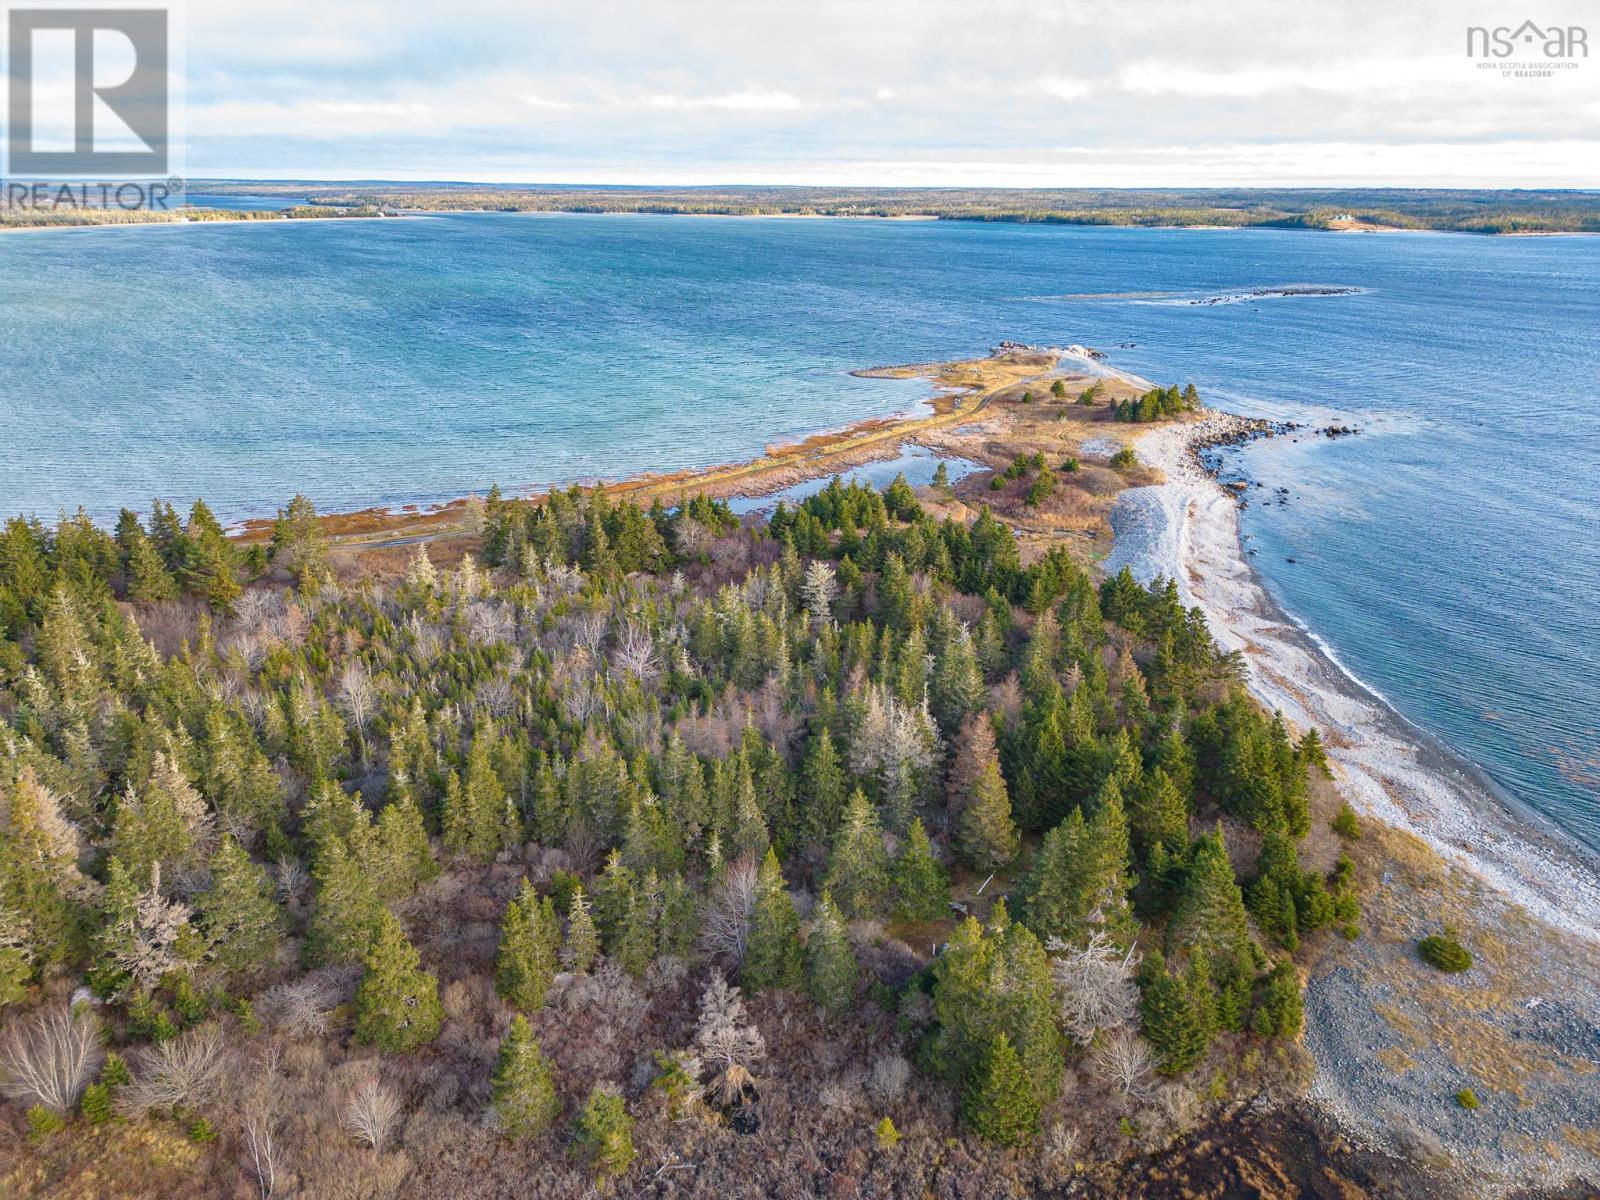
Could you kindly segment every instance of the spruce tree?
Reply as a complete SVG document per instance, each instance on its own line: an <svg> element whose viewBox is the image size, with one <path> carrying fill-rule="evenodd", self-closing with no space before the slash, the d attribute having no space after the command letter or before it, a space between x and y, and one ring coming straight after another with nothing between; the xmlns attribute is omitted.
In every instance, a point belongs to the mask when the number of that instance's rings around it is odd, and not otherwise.
<svg viewBox="0 0 1600 1200"><path fill-rule="evenodd" d="M360 961L366 953L375 924L383 907L376 878L365 860L366 856L351 856L342 839L335 836L318 852L312 874L316 886L305 949L309 961L318 965Z"/></svg>
<svg viewBox="0 0 1600 1200"><path fill-rule="evenodd" d="M642 978L655 957L657 937L654 906L645 891L641 889L628 898L628 906L608 948L612 960L633 976Z"/></svg>
<svg viewBox="0 0 1600 1200"><path fill-rule="evenodd" d="M84 914L79 899L89 884L77 867L78 840L72 827L65 821L53 796L39 783L32 767L24 764L8 789L0 785L0 904L14 913L24 936L28 962L36 966L61 962L80 949Z"/></svg>
<svg viewBox="0 0 1600 1200"><path fill-rule="evenodd" d="M284 915L272 897L272 885L263 869L253 863L234 837L225 834L210 863L211 884L198 899L199 924L209 947L209 957L231 975L260 970L272 965L281 936Z"/></svg>
<svg viewBox="0 0 1600 1200"><path fill-rule="evenodd" d="M544 1057L527 1018L520 1013L515 1016L502 1044L492 1079L492 1102L502 1128L509 1137L516 1139L532 1138L543 1132L559 1114L560 1106L548 1062Z"/></svg>
<svg viewBox="0 0 1600 1200"><path fill-rule="evenodd" d="M898 911L907 919L919 921L934 920L945 915L949 899L949 886L945 871L935 858L921 818L916 818L912 824L893 866L893 879Z"/></svg>
<svg viewBox="0 0 1600 1200"><path fill-rule="evenodd" d="M758 872L755 900L740 980L747 993L766 989L796 986L802 978L802 951L799 939L799 919L783 879L775 853L769 849Z"/></svg>
<svg viewBox="0 0 1600 1200"><path fill-rule="evenodd" d="M1215 967L1228 967L1242 962L1249 955L1250 935L1243 897L1234 874L1219 828L1195 841L1188 867L1184 872L1166 935L1168 953L1204 954Z"/></svg>
<svg viewBox="0 0 1600 1200"><path fill-rule="evenodd" d="M817 904L810 933L806 945L806 978L808 991L817 1004L828 1011L839 1012L847 1010L853 1002L858 968L847 934L845 922L829 893L824 891Z"/></svg>
<svg viewBox="0 0 1600 1200"><path fill-rule="evenodd" d="M888 887L888 866L881 825L876 812L861 789L856 789L850 797L830 858L826 886L848 918L855 919L877 915L883 908Z"/></svg>
<svg viewBox="0 0 1600 1200"><path fill-rule="evenodd" d="M600 1181L621 1173L633 1162L635 1152L632 1137L633 1120L627 1112L623 1097L609 1084L595 1084L574 1124L573 1149L576 1156L593 1170Z"/></svg>
<svg viewBox="0 0 1600 1200"><path fill-rule="evenodd" d="M1188 807L1176 784L1164 769L1156 767L1145 775L1143 781L1132 790L1127 817L1132 840L1146 856L1156 844L1161 844L1169 855L1181 853L1186 846L1188 838Z"/></svg>
<svg viewBox="0 0 1600 1200"><path fill-rule="evenodd" d="M434 976L420 969L420 955L407 938L397 918L385 909L380 911L364 962L365 972L356 992L354 1033L357 1041L391 1053L408 1052L437 1038L444 1017Z"/></svg>
<svg viewBox="0 0 1600 1200"><path fill-rule="evenodd" d="M1140 1009L1144 1036L1161 1056L1160 1071L1168 1075L1182 1074L1198 1064L1209 1044L1210 1030L1203 1005L1209 998L1209 982L1202 977L1194 981L1208 990L1203 997L1184 980L1170 973L1162 956L1157 951L1142 964L1139 979L1141 994Z"/></svg>
<svg viewBox="0 0 1600 1200"><path fill-rule="evenodd" d="M1012 820L1010 800L997 761L991 760L973 784L970 795L961 813L957 837L958 849L964 860L977 870L996 872L1014 859L1019 847L1018 831Z"/></svg>
<svg viewBox="0 0 1600 1200"><path fill-rule="evenodd" d="M1251 1020L1251 1031L1260 1037L1294 1038L1300 1033L1304 1023L1302 991L1300 979L1294 964L1288 960L1282 960L1267 974L1261 998Z"/></svg>
<svg viewBox="0 0 1600 1200"><path fill-rule="evenodd" d="M551 901L547 896L541 900L530 883L524 878L519 894L509 903L504 917L496 968L496 990L507 1002L522 1012L535 1012L541 1007L556 970L560 939L560 929Z"/></svg>
<svg viewBox="0 0 1600 1200"><path fill-rule="evenodd" d="M844 810L846 798L846 781L832 737L824 730L811 739L802 769L802 785L805 802L806 834L812 841L825 844L835 837Z"/></svg>
<svg viewBox="0 0 1600 1200"><path fill-rule="evenodd" d="M382 810L378 820L378 863L383 876L380 891L385 900L398 900L410 895L422 884L438 876L440 869L434 857L421 811L410 791L406 791Z"/></svg>
<svg viewBox="0 0 1600 1200"><path fill-rule="evenodd" d="M1005 1032L996 1032L987 1046L974 1076L963 1090L962 1107L964 1120L979 1136L1003 1145L1017 1146L1030 1140L1038 1132L1040 1109L1039 1100L1021 1061Z"/></svg>
<svg viewBox="0 0 1600 1200"><path fill-rule="evenodd" d="M210 825L205 803L169 754L157 752L149 779L137 790L130 787L118 803L112 831L111 850L137 879L144 877L155 862L161 862L171 869L195 864L198 835L203 835Z"/></svg>
<svg viewBox="0 0 1600 1200"><path fill-rule="evenodd" d="M582 887L578 886L573 891L569 908L566 934L561 954L562 965L569 971L579 975L586 974L592 967L599 953L599 940L589 904Z"/></svg>
<svg viewBox="0 0 1600 1200"><path fill-rule="evenodd" d="M177 596L177 585L150 539L140 529L128 546L126 566L128 599L147 603L172 599Z"/></svg>

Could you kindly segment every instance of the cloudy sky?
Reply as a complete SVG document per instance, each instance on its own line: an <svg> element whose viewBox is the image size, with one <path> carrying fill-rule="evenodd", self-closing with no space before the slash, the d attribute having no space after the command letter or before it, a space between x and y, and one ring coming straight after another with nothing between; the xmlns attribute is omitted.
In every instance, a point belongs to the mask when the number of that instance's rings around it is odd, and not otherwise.
<svg viewBox="0 0 1600 1200"><path fill-rule="evenodd" d="M201 176L430 179L659 183L766 182L933 185L1600 185L1600 57L1546 79L1509 77L1466 56L1467 24L1590 23L1600 44L1600 6L1557 0L1296 0L562 0L192 0L186 12L188 174Z"/></svg>

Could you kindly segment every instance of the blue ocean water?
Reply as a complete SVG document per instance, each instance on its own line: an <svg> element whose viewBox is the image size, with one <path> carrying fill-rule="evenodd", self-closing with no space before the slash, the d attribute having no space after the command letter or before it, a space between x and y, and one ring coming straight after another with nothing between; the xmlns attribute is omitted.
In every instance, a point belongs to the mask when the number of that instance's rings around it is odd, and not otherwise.
<svg viewBox="0 0 1600 1200"><path fill-rule="evenodd" d="M225 518L261 514L302 490L326 508L433 501L497 483L515 487L740 459L775 441L912 406L923 385L849 377L852 367L978 354L1001 339L1098 345L1119 365L1161 381L1193 380L1210 401L1239 411L1361 426L1358 438L1273 440L1243 452L1249 474L1292 491L1288 505L1252 504L1242 522L1268 588L1360 677L1522 800L1600 849L1600 413L1600 239L1075 228L951 223L466 214L401 220L69 230L0 235L1 514L85 505L96 514L203 494ZM1348 285L1358 294L1250 299L1248 291L1293 284Z"/></svg>

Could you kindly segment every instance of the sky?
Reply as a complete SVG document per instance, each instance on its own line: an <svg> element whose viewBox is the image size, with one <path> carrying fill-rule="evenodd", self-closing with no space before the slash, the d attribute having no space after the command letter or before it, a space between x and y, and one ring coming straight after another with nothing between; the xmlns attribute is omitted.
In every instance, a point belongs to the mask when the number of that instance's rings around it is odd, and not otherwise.
<svg viewBox="0 0 1600 1200"><path fill-rule="evenodd" d="M872 0L430 0L191 0L183 14L186 68L186 173L192 177L369 179L668 184L765 183L945 186L1600 186L1600 57L1542 79L1510 76L1467 55L1467 25L1588 24L1600 49L1600 5L1553 0Z"/></svg>

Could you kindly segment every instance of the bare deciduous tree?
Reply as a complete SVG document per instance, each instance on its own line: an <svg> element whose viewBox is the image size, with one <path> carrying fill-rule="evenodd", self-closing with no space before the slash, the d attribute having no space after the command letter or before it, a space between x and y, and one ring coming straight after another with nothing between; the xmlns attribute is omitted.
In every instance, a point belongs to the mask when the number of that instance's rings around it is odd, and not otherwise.
<svg viewBox="0 0 1600 1200"><path fill-rule="evenodd" d="M1132 946L1124 950L1102 932L1097 930L1081 949L1052 936L1047 943L1059 1011L1064 1029L1079 1043L1088 1046L1098 1031L1123 1027L1131 1022L1137 1010L1138 998L1135 975L1138 966L1137 949Z"/></svg>
<svg viewBox="0 0 1600 1200"><path fill-rule="evenodd" d="M259 996L255 1005L258 1015L271 1026L295 1038L320 1037L328 1031L332 1012L346 997L340 978L325 969L270 987Z"/></svg>
<svg viewBox="0 0 1600 1200"><path fill-rule="evenodd" d="M619 668L644 682L652 681L659 673L660 666L653 640L647 627L630 618L625 624L614 659Z"/></svg>
<svg viewBox="0 0 1600 1200"><path fill-rule="evenodd" d="M1066 1177L1076 1170L1078 1153L1081 1141L1080 1131L1061 1122L1056 1122L1047 1130L1041 1146L1040 1156L1044 1165L1056 1175Z"/></svg>
<svg viewBox="0 0 1600 1200"><path fill-rule="evenodd" d="M75 1010L60 1006L42 1010L12 1025L0 1045L0 1080L7 1095L22 1104L38 1104L64 1115L73 1109L104 1058L99 1037L99 1022L90 1009L81 1005Z"/></svg>
<svg viewBox="0 0 1600 1200"><path fill-rule="evenodd" d="M222 1036L216 1025L207 1025L168 1041L157 1043L142 1053L133 1082L120 1092L119 1101L128 1113L137 1115L156 1108L168 1108L179 1105L200 1106L215 1097L222 1081L227 1055Z"/></svg>
<svg viewBox="0 0 1600 1200"><path fill-rule="evenodd" d="M278 1177L278 1150L275 1142L273 1121L263 1108L256 1106L246 1112L243 1123L242 1146L248 1172L256 1182L259 1200L272 1200L276 1192Z"/></svg>
<svg viewBox="0 0 1600 1200"><path fill-rule="evenodd" d="M1096 1054L1095 1061L1104 1077L1119 1087L1124 1095L1142 1099L1148 1096L1151 1076L1155 1067L1155 1058L1144 1039L1125 1029L1116 1032L1106 1039Z"/></svg>
<svg viewBox="0 0 1600 1200"><path fill-rule="evenodd" d="M368 760L366 729L375 711L378 698L378 689L365 667L359 663L353 663L344 669L339 679L338 703L356 730L360 761L364 766Z"/></svg>
<svg viewBox="0 0 1600 1200"><path fill-rule="evenodd" d="M369 1076L358 1083L351 1091L346 1100L341 1121L347 1135L381 1153L388 1142L402 1113L402 1107L398 1098L375 1078Z"/></svg>
<svg viewBox="0 0 1600 1200"><path fill-rule="evenodd" d="M758 868L753 860L747 857L732 863L724 873L705 909L701 935L701 946L709 956L720 959L737 969L743 964L750 924L755 905Z"/></svg>
<svg viewBox="0 0 1600 1200"><path fill-rule="evenodd" d="M868 1074L866 1083L867 1089L874 1097L883 1102L890 1102L900 1098L911 1077L910 1063L901 1054L887 1054L877 1059Z"/></svg>
<svg viewBox="0 0 1600 1200"><path fill-rule="evenodd" d="M585 612L578 617L574 623L574 634L575 644L584 649L592 660L598 659L607 629L607 619L604 615L593 612Z"/></svg>

